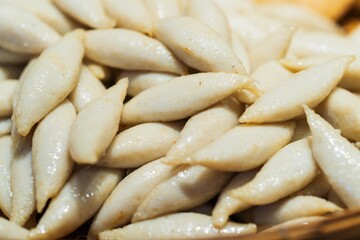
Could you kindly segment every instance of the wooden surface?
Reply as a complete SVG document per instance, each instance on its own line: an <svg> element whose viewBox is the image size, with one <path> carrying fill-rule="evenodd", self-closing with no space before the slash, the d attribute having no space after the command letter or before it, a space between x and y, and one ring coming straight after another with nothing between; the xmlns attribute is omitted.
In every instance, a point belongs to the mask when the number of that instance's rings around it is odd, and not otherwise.
<svg viewBox="0 0 360 240"><path fill-rule="evenodd" d="M333 216L330 216L322 221L301 226L297 226L279 229L269 232L261 234L261 233L255 235L249 236L242 238L238 238L244 240L291 240L295 239L304 240L345 240L360 239L360 209L355 211L346 211L337 214Z"/></svg>

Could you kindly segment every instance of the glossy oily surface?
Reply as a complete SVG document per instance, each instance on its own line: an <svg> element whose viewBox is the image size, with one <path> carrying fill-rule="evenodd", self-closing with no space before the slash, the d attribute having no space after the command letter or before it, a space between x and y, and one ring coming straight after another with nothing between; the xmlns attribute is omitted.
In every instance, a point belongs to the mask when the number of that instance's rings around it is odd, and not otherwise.
<svg viewBox="0 0 360 240"><path fill-rule="evenodd" d="M244 124L236 127L227 132L211 143L190 156L187 162L193 165L198 164L223 171L236 171L240 172L250 170L258 167L262 165L271 157L289 142L294 132L295 124L291 122L276 124L250 125Z"/></svg>
<svg viewBox="0 0 360 240"><path fill-rule="evenodd" d="M123 102L126 95L126 91L128 84L128 79L125 78L121 80L115 85L105 91L104 94L93 101L80 111L75 120L71 128L70 140L70 154L74 161L81 164L93 164L99 161L99 160L105 153L115 135L118 130L123 106ZM88 130L92 128L92 132Z"/></svg>
<svg viewBox="0 0 360 240"><path fill-rule="evenodd" d="M181 124L151 123L144 123L125 130L116 136L109 147L105 155L97 164L102 166L120 168L133 168L138 167L149 162L165 156L168 151L178 139L181 127Z"/></svg>
<svg viewBox="0 0 360 240"><path fill-rule="evenodd" d="M312 32L298 31L294 36L289 49L289 52L297 57L301 58L305 57L305 63L309 63L314 60L318 63L322 58L318 56L325 55L329 56L333 55L337 56L342 55L352 55L356 57L354 61L350 64L344 76L344 78L341 82L341 86L347 89L351 90L360 91L360 85L358 79L360 75L360 62L358 57L360 56L360 49L357 42L353 40L342 35L336 34L317 32Z"/></svg>
<svg viewBox="0 0 360 240"><path fill-rule="evenodd" d="M232 173L227 173L214 170L200 166L185 166L170 178L156 186L147 196L139 206L133 216L132 222L137 222L163 215L193 208L194 207L199 206L212 198L224 187L231 177Z"/></svg>
<svg viewBox="0 0 360 240"><path fill-rule="evenodd" d="M71 127L76 117L76 111L73 105L68 101L66 100L62 103L45 117L38 125L34 133L33 139L32 156L33 157L32 164L33 171L35 182L37 211L41 213L49 198L54 197L63 186L70 175L72 171L74 163L69 154L69 140Z"/></svg>
<svg viewBox="0 0 360 240"><path fill-rule="evenodd" d="M341 130L342 135L350 140L355 141L360 141L360 98L351 92L341 88L335 88L332 92L319 106L318 110L320 115L324 117L330 124L336 128Z"/></svg>
<svg viewBox="0 0 360 240"><path fill-rule="evenodd" d="M360 151L346 139L340 135L339 131L335 129L328 123L313 111L305 107L308 122L313 136L312 145L313 153L320 167L328 179L330 184L348 208L355 208L360 206L360 192L358 186L358 182L359 174L357 174L360 168Z"/></svg>
<svg viewBox="0 0 360 240"><path fill-rule="evenodd" d="M282 59L280 62L289 69L295 72L304 70L305 69L325 62L337 57L341 55L340 53L318 53L304 57L288 58ZM340 87L347 89L351 91L356 91L356 92L360 90L360 84L358 80L360 73L360 62L355 59L353 63L349 65L344 75L339 84Z"/></svg>
<svg viewBox="0 0 360 240"><path fill-rule="evenodd" d="M69 96L69 99L73 104L78 112L85 107L88 103L102 95L103 95L106 89L99 79L96 78L87 67L83 65L80 74L77 85L75 86L73 90Z"/></svg>
<svg viewBox="0 0 360 240"><path fill-rule="evenodd" d="M54 30L34 15L22 9L3 4L0 9L0 35L2 36L0 40L0 46L8 50L20 53L31 54L38 54L55 43L60 39L60 35Z"/></svg>
<svg viewBox="0 0 360 240"><path fill-rule="evenodd" d="M89 231L88 238L92 239L96 239L99 232L117 227L123 226L130 222L131 219L136 210L141 203L152 190L156 186L171 176L176 168L162 163L163 158L142 166L128 175L118 184L95 217Z"/></svg>
<svg viewBox="0 0 360 240"><path fill-rule="evenodd" d="M116 169L108 169L97 167L84 167L74 172L73 174L59 193L51 202L47 210L40 220L36 228L32 229L29 235L29 239L57 239L67 235L84 223L96 213L111 192L123 177L124 175L123 171Z"/></svg>
<svg viewBox="0 0 360 240"><path fill-rule="evenodd" d="M252 205L245 202L239 199L235 198L230 194L232 190L239 188L244 185L251 181L255 176L259 170L252 170L250 171L244 172L236 174L220 194L217 201L212 213L212 221L214 225L218 228L223 228L228 221L229 216L237 212L239 212L251 207Z"/></svg>
<svg viewBox="0 0 360 240"><path fill-rule="evenodd" d="M78 30L67 34L55 45L45 50L33 64L29 68L24 77L20 88L19 95L15 109L16 126L20 134L24 136L28 134L33 125L44 117L54 108L63 101L76 85L81 68L81 62L83 57L84 51L82 44L84 34L84 30Z"/></svg>
<svg viewBox="0 0 360 240"><path fill-rule="evenodd" d="M23 9L32 13L50 26L55 30L62 35L73 30L80 26L76 22L66 16L63 12L58 9L52 1L44 0L38 0L32 1L30 5L28 0L1 0L1 2Z"/></svg>
<svg viewBox="0 0 360 240"><path fill-rule="evenodd" d="M251 204L256 205L261 205L274 202L296 191L301 189L311 182L315 178L318 173L319 169L312 155L309 139L302 139L286 146L276 153L261 169L253 180L247 184L231 192L232 196Z"/></svg>
<svg viewBox="0 0 360 240"><path fill-rule="evenodd" d="M212 142L238 124L237 119L243 111L243 105L232 98L229 98L208 109L196 114L188 120L184 127L180 133L180 137L167 153L166 156L166 162L170 164L175 164L188 163L189 157L194 153ZM219 121L221 121L222 125L218 125Z"/></svg>
<svg viewBox="0 0 360 240"><path fill-rule="evenodd" d="M240 122L245 123L253 123L274 122L288 120L301 115L304 112L301 104L307 104L312 107L314 107L322 101L340 81L349 64L353 61L354 58L350 56L344 56L328 61L324 63L305 70L288 78L281 85L261 96L254 104L250 106L240 118Z"/></svg>

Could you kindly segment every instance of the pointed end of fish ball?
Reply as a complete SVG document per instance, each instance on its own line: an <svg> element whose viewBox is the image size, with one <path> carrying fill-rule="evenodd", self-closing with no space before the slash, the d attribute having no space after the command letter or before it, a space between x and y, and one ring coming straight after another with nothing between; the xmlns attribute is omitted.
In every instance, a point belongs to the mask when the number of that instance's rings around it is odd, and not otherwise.
<svg viewBox="0 0 360 240"><path fill-rule="evenodd" d="M292 33L292 34L296 31L297 27L296 25L288 25L284 26L285 30L286 28L288 32Z"/></svg>
<svg viewBox="0 0 360 240"><path fill-rule="evenodd" d="M257 225L252 223L246 223L248 224L244 224L244 227L246 228L246 232L248 232L243 234L255 234L257 231Z"/></svg>
<svg viewBox="0 0 360 240"><path fill-rule="evenodd" d="M284 57L284 58L278 60L279 63L289 69L292 70L292 68L293 62L297 59L288 58Z"/></svg>
<svg viewBox="0 0 360 240"><path fill-rule="evenodd" d="M257 97L257 98L262 95L263 92L261 91L257 85L257 84L253 79L246 75L244 77L244 83L245 83L242 89L240 89L237 91L245 90L251 93Z"/></svg>
<svg viewBox="0 0 360 240"><path fill-rule="evenodd" d="M276 36L280 37L279 41L283 43L284 50L286 50L288 47L291 41L292 37L295 32L296 28L297 29L295 25L285 25L280 27L273 32L273 34L276 34Z"/></svg>
<svg viewBox="0 0 360 240"><path fill-rule="evenodd" d="M137 209L132 218L131 221L132 224L151 219L156 218L162 215L164 215L164 210L160 208L160 205L157 205L158 198L151 197L150 199L146 198L140 205Z"/></svg>
<svg viewBox="0 0 360 240"><path fill-rule="evenodd" d="M37 212L40 213L42 212L47 202L48 198L46 197L42 194L43 195L39 196L37 194L36 199L37 204L36 206Z"/></svg>
<svg viewBox="0 0 360 240"><path fill-rule="evenodd" d="M200 165L215 169L219 169L219 170L223 169L227 169L223 162L210 154L207 153L205 149L205 153L201 150L191 156L187 158L182 162L185 164L196 165Z"/></svg>
<svg viewBox="0 0 360 240"><path fill-rule="evenodd" d="M107 17L105 18L104 19L102 23L102 26L98 28L106 29L110 29L115 27L117 23L115 19Z"/></svg>
<svg viewBox="0 0 360 240"><path fill-rule="evenodd" d="M170 158L167 157L161 161L163 163L167 165L177 165L179 164L177 160L178 159Z"/></svg>
<svg viewBox="0 0 360 240"><path fill-rule="evenodd" d="M307 105L303 105L304 110L307 120L308 123L311 129L315 128L319 128L322 124L324 122L322 118L317 114L316 114L314 110L310 109Z"/></svg>
<svg viewBox="0 0 360 240"><path fill-rule="evenodd" d="M351 63L357 58L353 55L346 55L338 58L341 59L344 63L344 64L348 66L349 64L350 66L350 62Z"/></svg>
<svg viewBox="0 0 360 240"><path fill-rule="evenodd" d="M327 64L331 62L334 68L336 67L337 69L342 71L345 72L348 67L356 58L354 55L343 55L330 60L322 64Z"/></svg>
<svg viewBox="0 0 360 240"><path fill-rule="evenodd" d="M336 204L329 201L325 204L324 205L325 210L326 208L326 213L324 214L329 213L331 213L339 211L343 211L345 209L337 205Z"/></svg>
<svg viewBox="0 0 360 240"><path fill-rule="evenodd" d="M308 116L309 116L313 113L315 112L306 105L304 103L302 106L307 117Z"/></svg>
<svg viewBox="0 0 360 240"><path fill-rule="evenodd" d="M87 153L82 154L76 153L71 154L73 152L71 151L70 150L70 154L72 158L76 163L81 165L84 164L94 165L95 164L98 162L98 157L95 155L87 155Z"/></svg>
<svg viewBox="0 0 360 240"><path fill-rule="evenodd" d="M200 164L200 165L204 163L210 162L209 159L198 158L195 153L195 156L191 156L186 159L185 160L186 163L189 164L193 165L197 164L196 165Z"/></svg>
<svg viewBox="0 0 360 240"><path fill-rule="evenodd" d="M252 122L253 117L249 114L246 114L246 111L239 119L239 123L248 123Z"/></svg>
<svg viewBox="0 0 360 240"><path fill-rule="evenodd" d="M99 159L95 153L93 151L90 155L86 148L80 145L83 143L76 138L78 136L72 137L71 135L70 140L70 145L69 150L71 158L78 164L95 164L97 163Z"/></svg>
<svg viewBox="0 0 360 240"><path fill-rule="evenodd" d="M189 164L190 162L189 163L189 158L181 158L174 156L166 156L162 161L162 163L169 165L174 165Z"/></svg>
<svg viewBox="0 0 360 240"><path fill-rule="evenodd" d="M86 34L86 31L82 29L75 29L75 30L69 33L70 34L76 38L82 43L84 43Z"/></svg>
<svg viewBox="0 0 360 240"><path fill-rule="evenodd" d="M137 121L136 123L137 116L136 111L134 111L132 106L129 106L129 102L125 104L124 105L122 110L121 119L121 125L134 125L139 123Z"/></svg>
<svg viewBox="0 0 360 240"><path fill-rule="evenodd" d="M22 136L25 137L30 131L32 127L32 125L28 123L27 118L22 112L21 110L17 111L18 107L15 110L15 120L16 132Z"/></svg>
<svg viewBox="0 0 360 240"><path fill-rule="evenodd" d="M129 84L129 80L128 77L124 77L126 78L121 78L121 79L117 81L115 85L118 87L116 88L123 89L127 89Z"/></svg>
<svg viewBox="0 0 360 240"><path fill-rule="evenodd" d="M229 217L224 211L214 209L214 211L212 213L212 222L215 228L220 229L224 227L228 221Z"/></svg>
<svg viewBox="0 0 360 240"><path fill-rule="evenodd" d="M169 70L169 72L171 72L175 74L177 74L181 76L187 75L190 74L190 70L189 67L188 67L179 60L176 57L176 60L173 66L173 69Z"/></svg>
<svg viewBox="0 0 360 240"><path fill-rule="evenodd" d="M318 114L313 110L308 107L309 106L304 105L303 106L307 120L309 126L312 134L313 136L319 134L317 133L321 133L330 132L339 136L341 136L341 130L339 129L335 129L330 123L325 120Z"/></svg>
<svg viewBox="0 0 360 240"><path fill-rule="evenodd" d="M134 214L131 220L132 225L134 223L136 223L150 218L146 216L147 214L145 213L144 215L142 211L144 210L142 208L141 211L137 211L140 209L138 207L138 209Z"/></svg>
<svg viewBox="0 0 360 240"><path fill-rule="evenodd" d="M260 95L256 93L254 94L253 92L249 91L246 89L239 89L234 95L238 101L243 102L241 103L249 104L249 105L253 104Z"/></svg>
<svg viewBox="0 0 360 240"><path fill-rule="evenodd" d="M290 43L291 39L291 38L293 34L294 34L297 28L296 25L285 25L281 27L280 26L279 32L282 32L285 38L286 37Z"/></svg>

